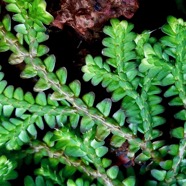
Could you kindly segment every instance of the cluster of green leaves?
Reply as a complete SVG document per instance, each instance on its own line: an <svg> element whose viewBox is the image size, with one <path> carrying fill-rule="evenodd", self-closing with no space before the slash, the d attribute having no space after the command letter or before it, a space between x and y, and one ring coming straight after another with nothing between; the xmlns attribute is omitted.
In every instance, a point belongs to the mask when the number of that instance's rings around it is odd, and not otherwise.
<svg viewBox="0 0 186 186"><path fill-rule="evenodd" d="M90 56L87 57L86 64L83 68L85 82L91 80L92 84L96 85L100 83L112 94L112 101L120 101L126 117L126 123L134 135L138 136L143 134L143 140L145 146L141 148L142 152L135 159L136 163L145 162L150 159L150 164L144 166L141 170L141 174L151 169L151 174L156 180L150 180L145 183L148 185L157 185L159 181L163 185L172 185L176 184L183 185L185 182L186 173L184 169L186 141L185 139L186 127L186 76L186 57L185 47L186 37L186 23L181 19L177 19L169 16L167 25L163 26L162 30L166 35L158 41L154 38L150 37L150 32L146 31L140 35L131 32L133 26L125 21L111 20L111 26L104 27L104 33L110 36L103 40L104 49L102 54L109 58L104 63L100 57L93 58ZM180 111L175 114L175 118L183 121L183 126L176 127L170 131L170 136L180 140L178 144L170 144L165 139L161 138L162 132L157 128L165 123L165 119L160 114L165 111L161 103L163 97L159 94L163 88L160 87L165 87L164 99L170 96L171 100L169 103L170 106L180 106ZM129 140L130 148L130 153L135 153L139 150L140 146L134 146L133 140ZM164 127L170 128L169 125Z"/></svg>
<svg viewBox="0 0 186 186"><path fill-rule="evenodd" d="M16 179L23 161L29 165L34 164L37 168L33 170L33 175L26 176L24 180L24 186L35 185L65 185L72 186L105 185L109 186L116 185L132 186L137 184L138 177L151 173L151 177L146 180L146 185L183 185L185 181L186 169L185 170L186 126L186 65L185 60L186 24L183 20L169 17L168 24L161 29L166 35L158 41L150 36L150 31L139 34L132 32L133 26L126 21L120 21L116 19L111 19L111 26L104 27L104 32L107 36L103 41L104 48L102 53L108 58L104 62L101 57L93 57L88 55L86 59L86 65L82 68L84 81L91 81L94 86L100 83L112 94L112 99L107 98L99 103L95 103L95 94L91 92L81 96L81 84L77 79L67 85L67 71L65 67L55 69L56 60L54 55L49 54L49 48L41 43L49 38L46 32L45 24L49 24L54 18L46 11L46 2L42 0L5 0L7 12L13 13L5 15L0 24L0 52L11 51L8 62L12 65L24 63L25 67L19 76L26 79L37 77L38 80L33 88L37 95L30 92L24 92L22 88L8 85L1 68L0 76L0 172L7 172L0 175L4 185L9 185L11 179ZM179 126L175 126L170 131L170 137L175 138L178 143L171 143L165 140L159 127L163 125L168 128L164 118L160 114L165 111L161 103L163 97L160 93L162 87L166 88L164 98L170 97L169 106L179 106L180 110L174 117L178 120L182 120L184 124ZM135 167L129 167L125 174L108 156L109 148L119 148L125 142L129 143L129 147L127 156L134 159L135 163L141 165L140 172L135 172ZM111 113L112 103L120 101L121 105L116 112ZM42 139L38 134L42 129L45 133ZM104 143L109 135L111 144ZM51 93L45 93L49 88ZM12 29L12 20L15 25Z"/></svg>
<svg viewBox="0 0 186 186"><path fill-rule="evenodd" d="M1 169L0 176L0 184L3 185L9 185L8 180L14 179L17 178L17 172L14 170L16 166L17 166L15 161L12 161L8 160L6 156L2 155L1 154L0 161L0 171Z"/></svg>

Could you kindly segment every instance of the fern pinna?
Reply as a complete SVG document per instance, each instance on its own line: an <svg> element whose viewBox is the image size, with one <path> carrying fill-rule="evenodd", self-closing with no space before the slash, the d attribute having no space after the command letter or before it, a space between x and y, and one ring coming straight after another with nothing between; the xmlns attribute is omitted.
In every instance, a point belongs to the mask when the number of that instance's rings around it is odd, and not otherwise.
<svg viewBox="0 0 186 186"><path fill-rule="evenodd" d="M8 62L13 65L24 63L25 67L19 76L26 79L37 77L38 79L33 89L37 94L30 92L24 92L22 88L8 85L1 68L0 77L0 147L1 151L0 162L0 185L10 185L20 179L21 166L24 162L28 166L33 165L33 173L24 177L23 185L66 185L70 186L97 185L123 185L128 186L145 184L146 185L184 185L186 181L185 156L186 142L185 138L186 104L186 67L185 58L186 24L183 20L172 17L168 17L168 24L161 28L165 36L158 40L150 36L150 32L144 31L141 35L132 31L133 25L125 21L120 21L116 19L111 19L111 25L103 27L106 37L103 41L104 48L101 53L106 57L105 61L100 57L93 58L90 54L86 58L86 64L82 68L84 81L91 81L94 86L101 84L113 96L98 103L95 102L95 94L91 92L81 96L81 83L77 80L67 84L67 71L65 67L55 69L56 57L49 53L49 48L41 43L48 39L45 26L51 23L53 18L46 10L46 2L42 0L5 0L7 13L0 23L0 52L11 52ZM109 154L111 149L120 149L124 143L128 145L125 154L129 160L133 160L134 164L127 168L117 165ZM163 114L166 110L162 103L162 99L169 102L169 106L178 107L180 112L175 113L175 124L169 124ZM111 111L113 102L117 102L121 105L113 114ZM163 127L169 129L168 139L165 139ZM39 133L42 129L45 133L43 138L39 137ZM12 21L15 26L10 26ZM50 89L49 93L45 91Z"/></svg>

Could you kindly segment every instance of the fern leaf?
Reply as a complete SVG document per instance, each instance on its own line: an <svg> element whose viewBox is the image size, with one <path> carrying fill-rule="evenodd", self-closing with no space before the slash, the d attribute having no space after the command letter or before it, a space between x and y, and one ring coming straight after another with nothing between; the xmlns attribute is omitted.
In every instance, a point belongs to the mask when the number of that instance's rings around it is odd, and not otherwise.
<svg viewBox="0 0 186 186"><path fill-rule="evenodd" d="M73 92L76 97L78 97L80 93L81 89L80 85L81 85L79 81L76 80L76 81L71 82L69 85L69 86Z"/></svg>
<svg viewBox="0 0 186 186"><path fill-rule="evenodd" d="M55 56L53 55L48 56L44 61L45 66L46 64L46 70L47 68L48 72L53 72L55 65Z"/></svg>
<svg viewBox="0 0 186 186"><path fill-rule="evenodd" d="M11 3L7 5L6 8L8 11L16 13L20 13L21 11L16 4L12 3Z"/></svg>
<svg viewBox="0 0 186 186"><path fill-rule="evenodd" d="M6 15L3 19L2 22L4 27L7 31L11 31L11 19L10 15Z"/></svg>
<svg viewBox="0 0 186 186"><path fill-rule="evenodd" d="M37 75L37 71L30 65L29 64L27 65L26 66L23 71L22 71L20 76L23 78L31 78L36 76Z"/></svg>
<svg viewBox="0 0 186 186"><path fill-rule="evenodd" d="M76 128L78 124L80 119L80 115L78 114L72 114L72 116L71 114L69 118L72 128Z"/></svg>
<svg viewBox="0 0 186 186"><path fill-rule="evenodd" d="M57 76L61 84L65 84L67 79L67 72L66 68L61 68L57 70L56 73Z"/></svg>
<svg viewBox="0 0 186 186"><path fill-rule="evenodd" d="M86 104L88 107L92 107L94 103L95 98L95 94L92 92L85 94L82 99L83 99L83 100Z"/></svg>
<svg viewBox="0 0 186 186"><path fill-rule="evenodd" d="M111 107L111 100L110 99L106 99L104 100L96 105L96 106L101 113L106 117L109 115Z"/></svg>
<svg viewBox="0 0 186 186"><path fill-rule="evenodd" d="M35 99L37 104L42 106L46 106L47 104L46 94L43 92L41 92L37 94L36 99Z"/></svg>
<svg viewBox="0 0 186 186"><path fill-rule="evenodd" d="M47 90L51 87L47 80L46 80L42 78L40 78L37 82L34 87L34 91L39 92Z"/></svg>
<svg viewBox="0 0 186 186"><path fill-rule="evenodd" d="M55 116L45 114L44 117L44 118L46 122L50 127L50 128L54 128L56 124Z"/></svg>
<svg viewBox="0 0 186 186"><path fill-rule="evenodd" d="M95 123L96 122L91 119L93 118L87 117L86 116L81 119L80 127L80 131L83 133L87 132L89 130L94 126Z"/></svg>
<svg viewBox="0 0 186 186"><path fill-rule="evenodd" d="M10 184L6 181L11 180L12 180L16 178L17 178L18 174L17 173L14 169L15 169L17 163L14 161L7 159L7 157L3 155L1 155L0 158L0 173L1 171L0 178L0 184L4 185L8 185Z"/></svg>

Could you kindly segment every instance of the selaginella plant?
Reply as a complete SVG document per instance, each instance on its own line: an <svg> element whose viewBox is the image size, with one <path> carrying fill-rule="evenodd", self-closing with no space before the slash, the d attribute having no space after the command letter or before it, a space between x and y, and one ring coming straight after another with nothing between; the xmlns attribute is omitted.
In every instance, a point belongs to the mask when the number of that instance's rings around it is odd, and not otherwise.
<svg viewBox="0 0 186 186"><path fill-rule="evenodd" d="M150 36L151 32L145 31L141 34L137 34L132 31L133 25L127 22L114 19L110 21L111 25L103 27L106 37L103 41L104 48L102 53L106 58L87 56L85 65L82 69L84 81L91 81L94 86L100 84L111 94L111 98L106 98L99 103L95 103L95 94L91 92L81 96L81 83L77 80L67 84L67 71L65 67L55 68L55 56L49 53L49 48L41 43L48 39L45 26L51 23L53 18L46 10L46 2L42 0L4 0L6 4L7 15L0 21L0 52L9 51L10 55L8 62L13 65L24 63L25 67L21 72L21 77L26 79L37 77L37 81L33 89L37 94L30 92L24 92L22 88L8 85L3 72L0 72L0 185L6 186L21 180L24 186L51 186L55 185L74 186L102 185L109 186L126 186L143 185L152 186L161 185L165 186L186 185L186 98L186 24L183 20L168 16L168 23L161 28L165 36L158 40ZM168 120L172 116L168 113L167 118L164 113L174 107L174 119ZM20 177L27 167L34 169L29 171L30 175ZM112 109L112 105L116 101L120 105L118 109ZM115 161L118 157L120 164ZM12 21L15 26L10 26Z"/></svg>

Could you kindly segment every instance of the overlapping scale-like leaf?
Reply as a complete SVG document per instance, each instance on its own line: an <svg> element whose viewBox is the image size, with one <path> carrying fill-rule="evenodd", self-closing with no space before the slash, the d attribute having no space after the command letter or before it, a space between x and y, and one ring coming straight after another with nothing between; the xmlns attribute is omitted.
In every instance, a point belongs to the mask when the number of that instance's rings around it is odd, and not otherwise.
<svg viewBox="0 0 186 186"><path fill-rule="evenodd" d="M27 66L26 64L26 66L23 71L22 71L20 76L23 78L31 78L36 76L37 75L37 71L33 68L33 66L28 64Z"/></svg>
<svg viewBox="0 0 186 186"><path fill-rule="evenodd" d="M3 19L2 21L4 28L8 31L12 30L11 29L11 19L10 15L6 15Z"/></svg>
<svg viewBox="0 0 186 186"><path fill-rule="evenodd" d="M87 132L89 130L94 126L95 122L92 118L88 117L86 117L86 116L81 119L80 127L80 131L83 133Z"/></svg>
<svg viewBox="0 0 186 186"><path fill-rule="evenodd" d="M17 164L15 160L8 159L5 155L1 155L0 158L0 173L1 171L0 178L0 184L3 185L9 185L11 184L7 181L12 180L13 180L17 178L18 174L14 169L17 167Z"/></svg>
<svg viewBox="0 0 186 186"><path fill-rule="evenodd" d="M37 82L34 87L34 91L39 92L43 91L48 90L51 86L47 80L42 78L40 78Z"/></svg>
<svg viewBox="0 0 186 186"><path fill-rule="evenodd" d="M110 32L115 33L109 38L110 39L106 38L103 40L103 44L106 48L103 49L103 55L104 55L110 58L107 61L108 64L115 68L119 71L124 70L122 69L124 64L125 63L135 58L135 53L133 50L135 47L134 41L135 35L131 30L133 27L133 26L129 24L125 21L118 22L118 20L114 19L112 19L111 22L111 27L108 26L104 28L104 32L109 35Z"/></svg>
<svg viewBox="0 0 186 186"><path fill-rule="evenodd" d="M32 186L30 185L35 186L45 186L45 185L49 186L53 186L54 185L50 180L46 180L45 182L45 180L42 176L38 176L35 178L35 182L31 176L26 176L24 180L24 186Z"/></svg>
<svg viewBox="0 0 186 186"><path fill-rule="evenodd" d="M65 84L67 79L67 72L66 68L61 68L57 70L56 73L57 76L59 81L60 81L61 84Z"/></svg>
<svg viewBox="0 0 186 186"><path fill-rule="evenodd" d="M96 105L96 106L101 113L106 117L109 115L111 108L111 100L109 99L104 99L104 100Z"/></svg>
<svg viewBox="0 0 186 186"><path fill-rule="evenodd" d="M6 145L7 149L11 149L10 150L14 149L18 149L25 143L29 142L30 138L26 130L27 126L28 127L30 120L29 118L25 119L25 121L18 119L14 118L10 118L10 120L8 121L3 121L0 127L2 129L0 133L1 139L0 144L2 145ZM34 134L33 131L31 130L29 131L28 131L32 136L32 134L36 135L34 131Z"/></svg>
<svg viewBox="0 0 186 186"><path fill-rule="evenodd" d="M7 5L6 8L9 12L18 13L22 12L21 11L19 7L15 4L13 3L11 3Z"/></svg>

